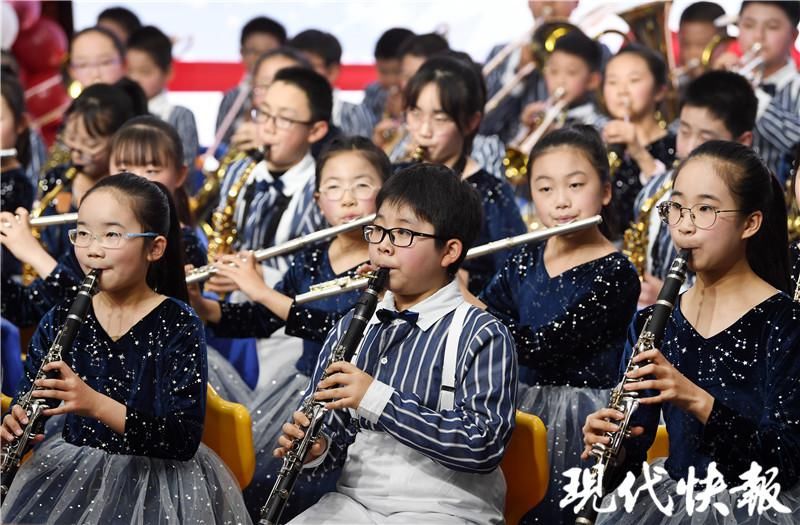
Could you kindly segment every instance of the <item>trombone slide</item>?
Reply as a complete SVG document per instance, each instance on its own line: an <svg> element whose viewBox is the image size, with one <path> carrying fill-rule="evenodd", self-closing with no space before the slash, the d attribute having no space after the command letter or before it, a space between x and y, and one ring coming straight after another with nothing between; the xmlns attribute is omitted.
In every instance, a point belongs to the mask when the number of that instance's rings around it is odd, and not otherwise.
<svg viewBox="0 0 800 525"><path fill-rule="evenodd" d="M496 109L499 105L511 92L519 84L536 69L535 63L529 62L519 70L511 80L502 86L488 102L484 105L484 114L488 113Z"/></svg>

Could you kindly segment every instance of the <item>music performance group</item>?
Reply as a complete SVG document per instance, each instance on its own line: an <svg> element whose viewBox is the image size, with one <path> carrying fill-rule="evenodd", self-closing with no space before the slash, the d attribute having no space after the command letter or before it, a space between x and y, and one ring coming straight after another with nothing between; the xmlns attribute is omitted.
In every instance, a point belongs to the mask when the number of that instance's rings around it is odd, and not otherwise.
<svg viewBox="0 0 800 525"><path fill-rule="evenodd" d="M743 1L737 17L738 37L729 38L726 13L714 2L691 3L681 14L677 54L665 25L670 2L654 2L615 14L630 26L620 49L610 49L572 17L577 2L530 2L532 29L515 41L497 46L482 65L440 36L392 27L374 46L378 77L359 104L347 103L333 87L340 71L341 47L332 34L311 28L290 37L278 21L260 16L244 25L239 39L247 77L222 97L214 142L200 159L192 111L170 103L165 87L172 71L171 42L156 26L143 26L127 8L110 8L71 38L67 73L78 94L66 110L59 136L49 151L29 124L13 55L4 52L2 82L2 326L3 330L2 523L576 523L795 523L800 517L800 190L800 74L793 53L800 17L800 2Z"/></svg>

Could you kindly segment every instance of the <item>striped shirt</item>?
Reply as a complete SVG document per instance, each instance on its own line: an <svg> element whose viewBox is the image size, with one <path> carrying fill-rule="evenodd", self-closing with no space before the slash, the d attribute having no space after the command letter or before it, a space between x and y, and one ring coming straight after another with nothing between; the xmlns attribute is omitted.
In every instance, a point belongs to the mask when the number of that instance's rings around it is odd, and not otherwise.
<svg viewBox="0 0 800 525"><path fill-rule="evenodd" d="M185 107L171 104L168 99L166 89L148 101L148 111L171 125L177 132L181 140L184 156L184 163L190 170L194 168L194 162L195 158L198 154L199 143L196 123L194 115L191 110Z"/></svg>
<svg viewBox="0 0 800 525"><path fill-rule="evenodd" d="M793 152L793 147L800 142L800 76L791 58L785 66L765 79L762 84L775 86L775 94L772 98L761 89L755 90L759 101L759 112L754 132L753 147L760 155L763 161L778 177L783 183L787 179L790 163L785 161Z"/></svg>
<svg viewBox="0 0 800 525"><path fill-rule="evenodd" d="M382 324L374 314L367 327L360 350L355 358L355 365L375 378L357 411L331 411L326 414L323 429L329 444L325 458L320 458L324 472L344 463L348 446L353 443L360 428L386 432L407 446L448 468L466 472L491 472L499 465L514 424L517 383L517 365L514 344L506 328L494 317L474 307L470 308L465 319L458 346L454 409L437 411L442 380L443 354L449 328L457 306L464 301L454 281L412 308L420 316L415 324L398 319ZM330 333L320 354L312 380L305 393L307 397L319 381L332 349L342 336L352 318L352 312L346 315ZM377 308L395 310L393 294L388 292Z"/></svg>

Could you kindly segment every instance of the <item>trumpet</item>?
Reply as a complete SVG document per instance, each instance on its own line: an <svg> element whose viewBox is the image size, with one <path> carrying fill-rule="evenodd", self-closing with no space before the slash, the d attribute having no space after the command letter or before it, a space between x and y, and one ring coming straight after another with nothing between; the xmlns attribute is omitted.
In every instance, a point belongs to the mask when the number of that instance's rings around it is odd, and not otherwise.
<svg viewBox="0 0 800 525"><path fill-rule="evenodd" d="M591 217L551 228L540 230L490 242L470 249L465 256L465 260L469 260L487 255L499 251L513 248L520 245L547 239L552 236L568 234L598 225L602 222L602 218L599 214ZM295 304L303 304L333 296L346 292L364 288L369 282L370 274L360 277L342 277L312 286L308 292L295 296Z"/></svg>
<svg viewBox="0 0 800 525"><path fill-rule="evenodd" d="M310 244L321 241L352 230L371 223L375 218L375 213L344 224L338 225L314 232L305 236L293 239L282 244L273 247L261 249L254 252L254 259L259 262L272 258L296 251ZM186 284L191 284L205 281L218 272L217 267L213 264L194 269L187 273L186 280Z"/></svg>
<svg viewBox="0 0 800 525"><path fill-rule="evenodd" d="M563 112L567 104L564 96L567 91L560 85L547 101L548 108L541 120L532 131L524 128L520 132L506 149L506 154L502 161L506 178L513 184L518 184L525 180L527 173L528 155L532 148L547 131L553 123Z"/></svg>
<svg viewBox="0 0 800 525"><path fill-rule="evenodd" d="M762 52L763 46L760 42L756 42L743 54L738 63L732 70L746 78L753 86L757 86L761 81L763 77L765 64Z"/></svg>
<svg viewBox="0 0 800 525"><path fill-rule="evenodd" d="M78 212L72 212L63 214L35 217L30 219L29 223L31 227L39 228L43 227L54 226L73 223L77 222L78 216ZM4 221L0 225L5 228L11 226L11 222ZM19 222L19 217L17 216L17 222Z"/></svg>

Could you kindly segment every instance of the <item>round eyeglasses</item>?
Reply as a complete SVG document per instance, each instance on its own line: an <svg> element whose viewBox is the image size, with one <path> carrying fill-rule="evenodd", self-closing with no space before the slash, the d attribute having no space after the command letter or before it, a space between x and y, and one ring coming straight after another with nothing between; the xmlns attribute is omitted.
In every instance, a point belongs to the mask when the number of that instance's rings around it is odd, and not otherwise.
<svg viewBox="0 0 800 525"><path fill-rule="evenodd" d="M689 211L689 215L692 222L698 229L709 229L713 227L720 213L733 213L742 211L737 209L722 210L707 204L697 204L691 207L683 207L679 203L672 201L666 201L658 205L658 212L663 222L670 226L675 226L681 221L684 211Z"/></svg>
<svg viewBox="0 0 800 525"><path fill-rule="evenodd" d="M68 231L68 236L71 243L78 247L85 248L90 246L93 240L97 240L100 246L106 249L115 249L120 248L123 242L135 238L156 238L159 234L154 232L134 233L128 233L113 231L108 231L100 234L96 234L86 229L72 229Z"/></svg>

